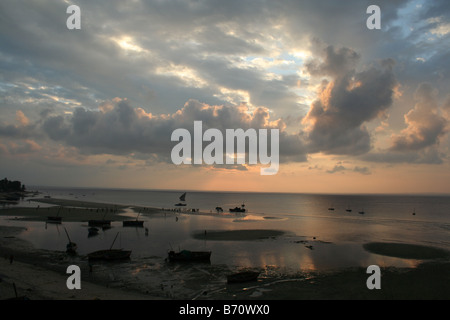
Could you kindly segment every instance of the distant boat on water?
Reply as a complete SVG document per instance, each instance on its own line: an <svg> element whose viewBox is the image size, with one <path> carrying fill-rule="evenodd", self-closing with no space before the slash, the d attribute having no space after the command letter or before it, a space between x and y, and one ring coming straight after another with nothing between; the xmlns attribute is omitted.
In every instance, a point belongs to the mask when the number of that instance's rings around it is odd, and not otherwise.
<svg viewBox="0 0 450 320"><path fill-rule="evenodd" d="M365 212L366 211L362 210L357 213L361 214L365 214Z"/></svg>
<svg viewBox="0 0 450 320"><path fill-rule="evenodd" d="M349 205L346 210L346 212L352 212L352 208L351 210Z"/></svg>
<svg viewBox="0 0 450 320"><path fill-rule="evenodd" d="M184 202L186 197L186 192L184 192L179 198L179 200ZM175 204L175 206L186 206L186 204L184 203L180 203L182 202Z"/></svg>
<svg viewBox="0 0 450 320"><path fill-rule="evenodd" d="M229 211L232 212L242 212L242 213L246 212L245 205L246 204L242 204L241 207L230 208Z"/></svg>

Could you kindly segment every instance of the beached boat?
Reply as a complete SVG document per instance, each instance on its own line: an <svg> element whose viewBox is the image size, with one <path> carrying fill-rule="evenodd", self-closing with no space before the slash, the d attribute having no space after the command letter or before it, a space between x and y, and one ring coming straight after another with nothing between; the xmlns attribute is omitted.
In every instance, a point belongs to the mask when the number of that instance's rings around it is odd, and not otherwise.
<svg viewBox="0 0 450 320"><path fill-rule="evenodd" d="M66 252L69 254L76 254L77 248L77 244L73 242L72 242L66 229L65 227L64 229L66 234L69 241L67 245L66 246Z"/></svg>
<svg viewBox="0 0 450 320"><path fill-rule="evenodd" d="M99 229L95 227L92 227L88 228L88 237L92 237L93 236L98 235Z"/></svg>
<svg viewBox="0 0 450 320"><path fill-rule="evenodd" d="M49 223L53 223L60 224L62 221L62 217L56 216L48 216L47 218L47 222Z"/></svg>
<svg viewBox="0 0 450 320"><path fill-rule="evenodd" d="M47 222L50 223L56 223L60 224L62 221L62 217L59 216L59 215L61 208L60 206L59 208L56 216L48 216L47 218Z"/></svg>
<svg viewBox="0 0 450 320"><path fill-rule="evenodd" d="M131 250L117 249L112 249L113 245L116 240L119 233L117 233L110 248L109 249L101 250L96 251L88 254L88 259L91 260L105 260L109 261L120 260L124 260L129 259L132 251Z"/></svg>
<svg viewBox="0 0 450 320"><path fill-rule="evenodd" d="M101 227L110 226L111 224L111 220L107 220L101 219L103 220L89 220L88 223L89 226L94 226Z"/></svg>
<svg viewBox="0 0 450 320"><path fill-rule="evenodd" d="M127 221L123 221L123 227L131 226L138 227L143 227L143 225L144 221L132 220L125 220Z"/></svg>
<svg viewBox="0 0 450 320"><path fill-rule="evenodd" d="M135 220L127 220L123 221L123 227L131 226L132 227L143 227L143 225L144 221L142 221L138 220L140 213L139 211L138 215Z"/></svg>
<svg viewBox="0 0 450 320"><path fill-rule="evenodd" d="M256 281L260 273L261 272L253 271L243 271L241 272L235 273L227 276L227 282L230 283L239 283L252 281Z"/></svg>
<svg viewBox="0 0 450 320"><path fill-rule="evenodd" d="M179 252L169 251L168 258L169 262L206 262L210 261L211 251L198 251L182 250Z"/></svg>

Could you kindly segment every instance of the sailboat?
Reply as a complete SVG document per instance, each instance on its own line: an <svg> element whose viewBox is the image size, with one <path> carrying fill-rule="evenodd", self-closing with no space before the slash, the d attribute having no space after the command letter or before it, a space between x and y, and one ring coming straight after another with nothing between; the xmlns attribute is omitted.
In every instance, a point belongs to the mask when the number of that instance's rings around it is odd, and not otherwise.
<svg viewBox="0 0 450 320"><path fill-rule="evenodd" d="M64 229L66 234L69 241L69 242L66 246L66 252L69 254L76 254L77 247L76 243L75 243L71 241L68 233L65 227Z"/></svg>
<svg viewBox="0 0 450 320"><path fill-rule="evenodd" d="M144 221L140 220L138 220L140 213L139 211L137 218L135 219L137 220L124 220L123 223L123 227L129 226L142 227L143 227L143 225Z"/></svg>
<svg viewBox="0 0 450 320"><path fill-rule="evenodd" d="M185 191L179 198L179 200L184 202L185 201L186 193ZM186 204L184 203L180 203L182 202L175 204L175 206L186 206Z"/></svg>
<svg viewBox="0 0 450 320"><path fill-rule="evenodd" d="M116 240L119 233L117 233L112 244L110 248L105 250L99 250L88 254L88 255L89 260L124 260L129 258L131 254L132 251L130 250L116 249L112 249L113 245Z"/></svg>
<svg viewBox="0 0 450 320"><path fill-rule="evenodd" d="M50 223L61 224L62 219L63 218L59 216L59 214L60 212L62 207L59 207L56 216L48 216L47 218L47 222Z"/></svg>
<svg viewBox="0 0 450 320"><path fill-rule="evenodd" d="M349 205L346 210L346 212L352 212L352 208L351 210Z"/></svg>

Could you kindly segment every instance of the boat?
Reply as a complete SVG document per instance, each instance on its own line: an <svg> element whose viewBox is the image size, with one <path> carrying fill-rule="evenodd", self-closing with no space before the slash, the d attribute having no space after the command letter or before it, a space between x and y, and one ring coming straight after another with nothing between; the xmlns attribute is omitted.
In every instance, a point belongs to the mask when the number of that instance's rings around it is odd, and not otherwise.
<svg viewBox="0 0 450 320"><path fill-rule="evenodd" d="M66 234L68 238L69 242L66 246L66 252L69 254L76 254L77 248L77 244L71 241L68 233L65 227L64 229Z"/></svg>
<svg viewBox="0 0 450 320"><path fill-rule="evenodd" d="M48 216L47 218L47 222L50 223L55 223L60 224L62 221L62 217L56 216Z"/></svg>
<svg viewBox="0 0 450 320"><path fill-rule="evenodd" d="M346 210L346 212L352 212L352 208L351 210L349 205Z"/></svg>
<svg viewBox="0 0 450 320"><path fill-rule="evenodd" d="M107 220L101 219L103 220L89 220L88 223L89 226L97 226L101 227L110 226L111 224L111 220Z"/></svg>
<svg viewBox="0 0 450 320"><path fill-rule="evenodd" d="M239 283L252 281L256 281L260 273L261 272L253 271L243 271L241 272L235 273L227 276L227 282L230 283Z"/></svg>
<svg viewBox="0 0 450 320"><path fill-rule="evenodd" d="M245 205L246 204L242 204L241 207L230 208L229 211L232 212L246 212Z"/></svg>
<svg viewBox="0 0 450 320"><path fill-rule="evenodd" d="M186 206L186 204L181 202L184 202L186 197L186 192L184 192L179 198L180 201L183 201L176 204L173 206Z"/></svg>
<svg viewBox="0 0 450 320"><path fill-rule="evenodd" d="M123 221L123 227L129 226L142 227L143 227L143 225L144 221L132 220L125 220L127 221Z"/></svg>
<svg viewBox="0 0 450 320"><path fill-rule="evenodd" d="M143 227L143 225L144 221L142 221L138 220L140 213L139 211L138 217L137 215L136 220L127 220L123 221L123 227L131 226L132 227Z"/></svg>
<svg viewBox="0 0 450 320"><path fill-rule="evenodd" d="M211 251L198 251L182 250L179 252L174 252L172 249L168 254L168 258L169 262L208 262L210 261Z"/></svg>
<svg viewBox="0 0 450 320"><path fill-rule="evenodd" d="M62 221L62 217L59 216L59 215L61 208L60 206L59 208L56 216L48 216L47 218L47 222L50 223L56 223L60 224Z"/></svg>
<svg viewBox="0 0 450 320"><path fill-rule="evenodd" d="M363 210L358 212L360 214L365 214L365 211Z"/></svg>
<svg viewBox="0 0 450 320"><path fill-rule="evenodd" d="M96 251L88 254L88 259L91 260L104 260L109 261L120 260L124 260L129 259L132 251L131 250L117 249L112 249L113 245L116 240L119 233L117 233L110 248L109 249L101 250Z"/></svg>
<svg viewBox="0 0 450 320"><path fill-rule="evenodd" d="M99 229L95 227L90 227L88 230L88 237L92 237L93 236L98 235L98 233Z"/></svg>

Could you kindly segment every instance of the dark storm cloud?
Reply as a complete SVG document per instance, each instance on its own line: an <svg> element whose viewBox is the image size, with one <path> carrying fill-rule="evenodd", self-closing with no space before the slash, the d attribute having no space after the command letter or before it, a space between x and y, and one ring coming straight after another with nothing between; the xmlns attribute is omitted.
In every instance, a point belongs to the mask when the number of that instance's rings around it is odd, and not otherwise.
<svg viewBox="0 0 450 320"><path fill-rule="evenodd" d="M341 48L337 49L331 46L327 46L323 49L321 61L312 61L307 64L308 71L315 75L328 75L332 80L324 80L318 93L319 99L314 101L308 114L304 120L305 124L309 125L308 134L309 152L322 152L332 154L345 154L356 155L368 152L371 148L371 135L364 124L375 119L392 105L393 93L396 83L391 61L385 62L380 66L374 66L362 71L356 71L355 65L359 54L348 48Z"/></svg>
<svg viewBox="0 0 450 320"><path fill-rule="evenodd" d="M170 139L172 133L175 129L182 128L192 131L194 121L203 121L203 130L210 128L217 128L223 132L230 128L241 128L245 130L252 128L280 128L280 158L284 161L306 161L306 156L300 135L291 135L283 131L283 122L279 119L275 121L271 119L267 109L260 108L248 113L248 108L244 105L240 107L210 106L191 99L180 110L173 114L161 116L154 116L139 108L133 108L128 101L117 98L113 101L104 103L98 111L87 110L83 108L77 108L73 114L68 116L50 116L43 122L42 129L52 140L62 142L78 149L84 154L106 154L135 156L145 158L151 156L153 160L170 162L170 153L174 144ZM135 152L142 155L134 155Z"/></svg>

